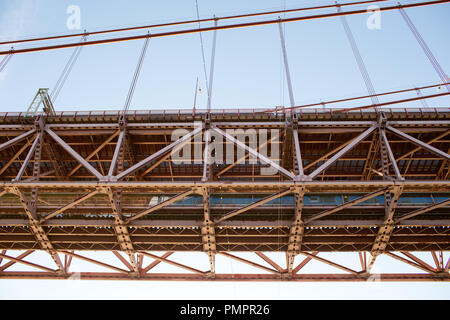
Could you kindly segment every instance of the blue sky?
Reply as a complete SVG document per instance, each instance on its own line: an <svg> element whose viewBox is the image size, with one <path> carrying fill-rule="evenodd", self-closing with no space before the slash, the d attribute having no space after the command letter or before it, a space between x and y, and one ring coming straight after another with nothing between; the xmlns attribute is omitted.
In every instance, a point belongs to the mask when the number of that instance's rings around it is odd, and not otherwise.
<svg viewBox="0 0 450 320"><path fill-rule="evenodd" d="M277 24L258 27L223 31L218 33L212 108L234 107L245 108L266 107L289 103L283 72L279 36ZM296 104L367 94L339 18L286 23L286 41ZM195 1L133 1L131 5L129 1L15 1L7 0L0 3L0 37L8 39L40 35L70 33L66 26L68 6L73 4L81 6L82 29L92 30L190 18L195 18ZM347 17L377 92L386 91L439 82L437 75L397 11L382 12L381 30L369 30L366 26L367 14ZM142 109L192 108L196 77L200 77L205 90L199 38L198 34L152 39L131 108ZM57 110L69 110L122 109L143 41L138 41L84 48L56 104ZM39 87L53 88L73 49L62 50L14 56L6 70L8 78L0 83L1 111L25 110ZM409 14L445 71L450 68L448 35L450 4L408 9ZM199 1L200 17L207 17L282 8L283 1L233 1ZM286 1L287 8L330 3L327 1L297 1ZM206 62L209 67L212 33L204 33ZM430 105L448 106L449 97L429 101ZM206 93L200 97L199 106L206 106ZM409 106L421 106L417 100ZM146 31L131 32L141 34Z"/></svg>
<svg viewBox="0 0 450 320"><path fill-rule="evenodd" d="M216 289L206 297L204 291L212 284L170 283L125 283L96 282L9 281L1 280L0 285L0 298L172 298L382 298L450 298L450 285L441 283L421 284L250 284L230 283L213 284ZM251 108L275 106L289 103L283 67L278 28L275 24L258 27L223 31L218 33L212 108ZM69 5L78 5L81 10L82 29L93 31L101 29L196 18L195 0L150 1L138 0L131 1L19 0L2 0L0 4L0 39L13 39L76 32L67 29L66 22L69 16L66 12ZM287 49L296 103L302 104L367 94L339 18L321 20L289 23L285 25ZM438 83L439 79L398 12L382 12L381 30L369 30L366 26L367 15L351 16L347 18L377 92ZM130 109L192 108L196 78L200 77L204 94L199 97L199 107L206 106L205 82L198 34L151 39L148 52ZM142 45L143 40L124 43L85 47L55 105L56 111L73 110L122 110ZM65 49L40 53L15 55L0 77L0 112L16 112L25 111L39 88L53 88L73 49ZM445 71L450 72L450 44L448 40L450 27L450 4L407 9L409 15ZM227 1L199 0L200 17L221 16L274 9L303 7L320 4L328 4L332 1L269 0ZM208 72L211 53L212 33L204 33L204 41ZM390 258L384 258L376 263L379 268L389 270L398 267ZM444 97L428 101L429 106L449 106L450 98ZM239 269L239 263L222 262L222 267L229 271ZM407 106L422 106L417 100ZM46 258L38 255L36 262ZM143 34L143 30L128 34ZM323 268L312 263L311 267ZM0 46L1 51L9 48Z"/></svg>

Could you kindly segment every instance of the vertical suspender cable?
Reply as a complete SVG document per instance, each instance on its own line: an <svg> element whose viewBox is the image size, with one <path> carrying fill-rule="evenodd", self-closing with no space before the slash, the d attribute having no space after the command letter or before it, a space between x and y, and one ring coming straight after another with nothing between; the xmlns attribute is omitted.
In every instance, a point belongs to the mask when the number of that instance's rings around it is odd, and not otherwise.
<svg viewBox="0 0 450 320"><path fill-rule="evenodd" d="M2 72L8 63L11 59L13 55L13 48L12 48L9 54L4 57L0 62L0 72Z"/></svg>
<svg viewBox="0 0 450 320"><path fill-rule="evenodd" d="M429 107L426 101L426 99L424 99L422 94L419 88L414 89L416 90L417 96L421 97L422 99L420 101L422 105L424 108L428 108Z"/></svg>
<svg viewBox="0 0 450 320"><path fill-rule="evenodd" d="M373 104L379 104L379 101L377 97L371 80L364 62L360 53L353 35L348 24L345 16L340 16L341 22L344 28L346 35L348 39L355 58L362 76L366 86L368 92L371 97ZM342 8L339 6L337 10L340 14Z"/></svg>
<svg viewBox="0 0 450 320"><path fill-rule="evenodd" d="M281 23L279 23L279 29L283 58L285 70L285 74L288 88L290 104L291 108L295 107L295 102L290 73L287 54L286 46L283 29Z"/></svg>
<svg viewBox="0 0 450 320"><path fill-rule="evenodd" d="M68 61L56 84L55 85L52 92L50 96L52 102L54 103L57 99L61 90L62 89L78 58L80 54L83 47L81 45L80 47L76 47ZM79 43L87 41L87 36L83 35Z"/></svg>
<svg viewBox="0 0 450 320"><path fill-rule="evenodd" d="M430 62L433 66L441 80L443 84L444 83L448 82L448 78L426 43L409 17L404 9L403 9L399 3L399 10L402 16L406 23L418 42L421 47L425 53ZM445 85L448 92L450 92L450 85Z"/></svg>
<svg viewBox="0 0 450 320"><path fill-rule="evenodd" d="M134 74L133 78L125 103L123 110L123 115L125 115L128 110L132 100L135 89L143 63L148 48L150 37L147 37L145 40L137 66Z"/></svg>
<svg viewBox="0 0 450 320"><path fill-rule="evenodd" d="M204 50L204 46L203 41L202 32L199 32L199 34L201 49L202 54L203 68L205 78L207 93L209 99L210 94L209 89L208 78L206 66L206 62ZM200 19L199 12L198 0L196 0L196 8L197 18L199 29L201 29Z"/></svg>
<svg viewBox="0 0 450 320"><path fill-rule="evenodd" d="M214 74L215 58L216 45L217 35L217 30L215 30L213 36L213 43L211 59L210 66L210 76L209 81L208 100L207 107L208 113L209 113L211 109L212 97L212 91ZM217 19L216 21L215 19L214 26L217 27L218 23Z"/></svg>

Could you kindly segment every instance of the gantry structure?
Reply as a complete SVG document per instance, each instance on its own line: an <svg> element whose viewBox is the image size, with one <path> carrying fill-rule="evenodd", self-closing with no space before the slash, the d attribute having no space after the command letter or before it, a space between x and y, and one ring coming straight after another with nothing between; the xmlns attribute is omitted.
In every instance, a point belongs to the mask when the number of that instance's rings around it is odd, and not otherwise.
<svg viewBox="0 0 450 320"><path fill-rule="evenodd" d="M369 0L359 2L168 23L156 25L0 42L4 45L69 39L81 35L80 41L0 51L0 73L13 55L75 47L74 51L50 96L47 89L40 89L26 113L0 112L0 279L56 279L194 281L423 281L449 281L450 217L450 107L429 107L426 100L450 94L450 80L403 9L450 2L443 0L381 6L378 11L399 10L441 80L438 84L381 93L376 93L345 16L366 13L366 8L353 8L386 1ZM267 109L213 109L212 102L216 33L222 30L270 24L278 27L290 105ZM369 95L299 106L295 104L282 23L335 17L340 18ZM214 32L208 87L208 103L204 109L174 110L133 111L129 109L150 38L203 32ZM143 39L144 44L123 111L56 112L54 103L78 56L82 47ZM373 265L382 254L414 268L415 272L376 272ZM189 28L91 40L93 36L145 29L174 28L200 23L214 23L209 27ZM253 267L254 273L223 273L215 262L218 255ZM305 272L305 266L313 260L335 268L337 272L326 274ZM176 259L176 252L190 252L193 262L203 258L209 267L202 269ZM93 272L71 269L73 258L101 267L106 271ZM359 268L341 263L331 257L343 252L354 255L360 263ZM333 12L264 19L274 15L327 9ZM47 253L52 259L47 265L29 259L35 251ZM157 265L169 265L181 271L175 273L158 272ZM373 103L351 108L351 103L369 100ZM423 108L411 108L403 104L420 101ZM115 260L103 260L101 252L109 252ZM226 22L240 18L259 20L234 23ZM274 258L274 252L284 254L283 263ZM382 97L400 95L396 100L378 100ZM432 89L438 89L438 93L422 95Z"/></svg>
<svg viewBox="0 0 450 320"><path fill-rule="evenodd" d="M75 257L111 269L104 273L81 273L81 279L199 280L269 280L312 281L327 280L364 281L373 276L371 269L378 255L387 255L417 268L418 274L377 274L380 280L449 280L449 262L444 260L444 253L450 246L449 108L381 109L337 113L330 109L309 109L293 112L264 112L253 110L169 111L128 112L124 118L120 112L61 112L51 116L39 115L32 118L10 113L0 115L1 144L0 257L5 261L0 267L0 278L38 278L63 279L71 276L70 261ZM211 163L204 159L184 163L173 161L174 153L187 146L200 149L205 158L211 155L207 131L222 135L225 154L234 148L245 150L241 157L237 151L231 163ZM220 274L215 271L215 255L221 255L263 270L257 274ZM178 251L203 252L210 263L210 270L199 270L172 260L168 257ZM267 142L255 149L228 133L229 129L270 130ZM361 270L355 270L321 257L322 252L354 252L361 260ZM302 274L301 269L313 259L346 271L338 274ZM82 255L84 251L112 251L123 264L123 269ZM44 250L52 256L56 268L27 262L26 257L36 250ZM186 273L164 274L152 273L151 269L160 262L184 268ZM266 252L285 252L286 266L274 262ZM7 271L15 263L36 267L36 272ZM428 252L436 263L431 265L410 252ZM279 146L279 157L261 154L263 148L272 149ZM238 252L253 252L257 261L241 258ZM187 130L183 137L173 140L173 132L177 129ZM7 250L26 250L18 256L9 256ZM143 257L155 259L150 265L142 265ZM265 172L260 169L274 167L273 172ZM250 162L251 156L257 156L259 160ZM298 264L296 256L305 257Z"/></svg>

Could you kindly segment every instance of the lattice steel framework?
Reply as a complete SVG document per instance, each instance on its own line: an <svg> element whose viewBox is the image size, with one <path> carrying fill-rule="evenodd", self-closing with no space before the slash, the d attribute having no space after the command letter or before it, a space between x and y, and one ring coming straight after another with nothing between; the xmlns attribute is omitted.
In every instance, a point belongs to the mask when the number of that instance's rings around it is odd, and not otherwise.
<svg viewBox="0 0 450 320"><path fill-rule="evenodd" d="M382 109L335 113L329 109L305 109L301 111L268 113L261 110L208 110L128 112L124 117L120 112L64 112L49 116L41 115L31 118L11 113L0 115L0 278L33 278L68 279L75 273L70 269L72 259L79 259L107 268L111 272L81 272L80 279L231 281L365 281L374 277L388 281L450 281L449 263L445 256L450 247L449 107L422 109ZM379 255L387 255L416 268L418 273L372 274L373 263ZM223 274L216 271L216 255L240 261L263 271L256 274ZM173 252L205 252L209 270L200 270L169 258ZM243 153L235 152L231 163L211 163L207 161L213 154L211 136L221 136L224 153L242 148ZM229 129L255 130L268 129L267 141L255 148L248 142L230 134ZM360 257L361 269L355 270L322 257L325 252L353 252ZM312 259L337 268L345 273L327 274L305 274L300 270ZM111 251L126 268L121 268L86 256L87 251ZM35 251L47 251L54 262L54 266L44 266L31 262L26 258ZM151 270L160 262L184 269L185 273L156 273ZM191 147L191 164L174 161L173 153ZM266 252L285 252L287 261L283 266L271 259ZM411 252L429 252L434 262L433 266ZM13 264L34 267L36 271L10 271ZM256 262L239 256L239 252L255 252ZM186 131L182 138L173 140L172 133L179 128ZM7 250L24 251L13 257ZM275 170L269 175L261 170L270 167ZM155 260L148 265L143 264L144 258ZM194 159L196 149L200 152L200 159Z"/></svg>

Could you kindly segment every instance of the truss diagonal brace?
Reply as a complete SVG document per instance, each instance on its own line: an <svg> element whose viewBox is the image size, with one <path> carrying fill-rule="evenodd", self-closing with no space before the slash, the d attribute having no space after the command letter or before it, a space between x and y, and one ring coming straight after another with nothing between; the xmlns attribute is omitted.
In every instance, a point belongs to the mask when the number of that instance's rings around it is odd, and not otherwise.
<svg viewBox="0 0 450 320"><path fill-rule="evenodd" d="M125 220L126 223L129 224L128 223L144 216L158 210L176 202L194 193L194 190L191 189L177 195L160 203L149 208Z"/></svg>
<svg viewBox="0 0 450 320"><path fill-rule="evenodd" d="M386 130L387 129L398 136L416 145L425 149L434 154L447 160L450 160L450 155L432 146L413 137L401 131L390 126L386 126Z"/></svg>
<svg viewBox="0 0 450 320"><path fill-rule="evenodd" d="M107 145L116 137L120 134L120 130L118 130L106 140L98 147L91 153L90 153L86 159L86 161L88 161L96 155ZM69 177L76 173L82 166L82 164L78 164L74 169L72 169L68 175L68 177Z"/></svg>
<svg viewBox="0 0 450 320"><path fill-rule="evenodd" d="M58 270L54 270L40 265L23 260L21 259L24 259L19 257L17 258L12 257L2 254L0 254L0 257L11 261L11 262L23 264L28 266L43 270L44 271L52 273L58 272Z"/></svg>
<svg viewBox="0 0 450 320"><path fill-rule="evenodd" d="M45 130L48 134L70 154L81 164L90 172L100 180L102 180L103 176L90 164L74 150L65 142L60 138L57 134L47 127L46 126Z"/></svg>
<svg viewBox="0 0 450 320"><path fill-rule="evenodd" d="M275 274L279 274L279 271L269 268L254 262L225 252L219 252L219 254L224 256L244 263L252 266Z"/></svg>
<svg viewBox="0 0 450 320"><path fill-rule="evenodd" d="M2 151L7 148L23 140L36 132L36 129L31 129L33 130L28 131L21 135L6 142L0 145L0 151Z"/></svg>
<svg viewBox="0 0 450 320"><path fill-rule="evenodd" d="M114 271L121 273L128 273L128 271L111 265L92 259L87 257L76 254L72 252L66 251L61 251L61 253L67 256L68 256L82 260L98 265L102 267L108 268Z"/></svg>
<svg viewBox="0 0 450 320"><path fill-rule="evenodd" d="M125 139L126 133L126 128L121 128L121 129L118 140L113 157L109 170L108 177L112 177L114 175L115 169L117 165L119 158L119 154L123 145Z"/></svg>
<svg viewBox="0 0 450 320"><path fill-rule="evenodd" d="M99 193L98 189L88 193L82 196L66 205L65 205L51 213L41 218L40 223L43 223L49 219L50 219L57 215L62 213L67 210L92 197L98 194Z"/></svg>
<svg viewBox="0 0 450 320"><path fill-rule="evenodd" d="M269 165L291 179L291 180L295 180L296 176L282 167L277 164L273 161L263 155L255 150L249 147L244 143L243 143L237 139L220 129L216 127L211 128L224 137L224 138L233 143L240 148L243 149L248 152L256 158L258 159L258 158L264 163Z"/></svg>
<svg viewBox="0 0 450 320"><path fill-rule="evenodd" d="M404 180L400 173L397 163L390 146L384 128L380 128L381 142L381 148L384 149L382 152L386 152L390 161L391 164L394 169L395 174L397 179L400 180ZM388 165L387 165L386 166L387 171L389 167Z"/></svg>
<svg viewBox="0 0 450 320"><path fill-rule="evenodd" d="M378 126L374 125L370 127L370 128L366 130L361 134L354 140L341 150L337 153L331 158L309 175L310 178L313 179L325 170L357 145L373 132L377 127Z"/></svg>
<svg viewBox="0 0 450 320"><path fill-rule="evenodd" d="M313 253L311 254L306 252L302 252L301 254L313 259L329 265L337 268L352 274L357 275L358 275L358 272L354 270L341 265L326 259L320 257Z"/></svg>
<svg viewBox="0 0 450 320"><path fill-rule="evenodd" d="M394 221L397 223L407 219L409 219L416 216L430 211L447 205L450 204L450 199L448 199L438 203L422 208L419 209L399 217Z"/></svg>
<svg viewBox="0 0 450 320"><path fill-rule="evenodd" d="M341 205L331 209L327 210L324 211L318 214L317 214L305 221L305 224L309 224L311 222L334 213L340 211L344 209L360 203L366 201L382 194L386 192L388 188L384 188L384 189L379 190L360 197L356 199L347 202Z"/></svg>
<svg viewBox="0 0 450 320"><path fill-rule="evenodd" d="M11 261L7 263L6 263L0 267L0 273L4 271L16 263L16 261ZM34 250L28 250L16 257L16 259L21 260L28 256L34 252ZM1 254L5 255L6 254L6 250L3 250L3 251ZM1 263L1 258L0 260ZM2 258L4 257L0 257Z"/></svg>
<svg viewBox="0 0 450 320"><path fill-rule="evenodd" d="M254 203L239 209L233 211L213 221L217 224L222 222L235 216L252 209L262 205L266 203L276 199L293 192L290 188L262 199Z"/></svg>
<svg viewBox="0 0 450 320"><path fill-rule="evenodd" d="M205 272L199 270L174 261L170 260L166 258L160 257L144 251L139 252L139 253L149 257L156 260L175 266L189 271L195 273L202 275L205 275Z"/></svg>
<svg viewBox="0 0 450 320"><path fill-rule="evenodd" d="M138 170L150 162L165 154L175 148L179 145L185 142L202 131L204 127L199 127L194 130L180 139L167 146L133 166L124 171L113 178L113 179L118 181L131 174Z"/></svg>
<svg viewBox="0 0 450 320"><path fill-rule="evenodd" d="M43 139L43 135L42 130L36 137L19 171L14 181L19 181L21 180L24 173L29 164L31 159L35 153L35 152L37 148L42 146Z"/></svg>

